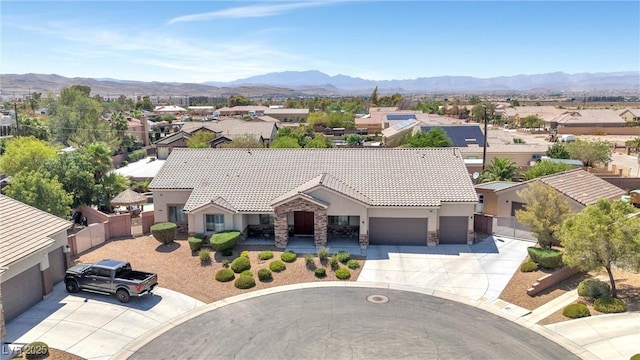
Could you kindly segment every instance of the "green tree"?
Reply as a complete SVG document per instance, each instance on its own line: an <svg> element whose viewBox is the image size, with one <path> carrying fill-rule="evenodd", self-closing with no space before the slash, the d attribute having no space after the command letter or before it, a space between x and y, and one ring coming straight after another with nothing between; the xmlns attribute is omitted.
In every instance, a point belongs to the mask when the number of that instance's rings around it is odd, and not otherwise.
<svg viewBox="0 0 640 360"><path fill-rule="evenodd" d="M520 127L525 128L538 128L543 127L544 123L544 120L535 115L529 115L524 118L520 120Z"/></svg>
<svg viewBox="0 0 640 360"><path fill-rule="evenodd" d="M72 198L64 189L62 185L56 178L50 179L46 175L39 172L26 170L18 173L13 176L10 184L5 191L6 195L14 199L49 213L63 218L68 219L70 215L70 206L72 202Z"/></svg>
<svg viewBox="0 0 640 360"><path fill-rule="evenodd" d="M270 147L273 148L301 148L300 143L299 145L298 141L299 140L294 137L286 136L278 136L271 145Z"/></svg>
<svg viewBox="0 0 640 360"><path fill-rule="evenodd" d="M332 128L340 128L351 129L355 128L355 120L352 114L337 112L332 112L327 115L327 127Z"/></svg>
<svg viewBox="0 0 640 360"><path fill-rule="evenodd" d="M568 153L572 159L581 160L585 167L593 167L598 164L611 161L611 156L612 152L610 143L605 141L593 141L576 140L576 141L565 145Z"/></svg>
<svg viewBox="0 0 640 360"><path fill-rule="evenodd" d="M110 202L115 196L124 190L129 186L129 179L121 175L114 172L110 172L99 179L96 185L93 202L95 204L102 208L106 209L107 213L112 211Z"/></svg>
<svg viewBox="0 0 640 360"><path fill-rule="evenodd" d="M318 126L325 127L327 126L327 115L323 112L314 112L309 114L307 121L308 126L314 127Z"/></svg>
<svg viewBox="0 0 640 360"><path fill-rule="evenodd" d="M252 105L252 101L243 96L239 95L233 95L229 97L228 102L230 107L239 106L243 106Z"/></svg>
<svg viewBox="0 0 640 360"><path fill-rule="evenodd" d="M110 130L107 122L101 120L103 109L100 103L94 99L88 97L83 90L72 87L61 90L59 98L49 97L48 101L49 115L48 123L51 136L53 141L69 146L75 139L75 144L80 146L86 143L89 138L101 138L103 132L109 133Z"/></svg>
<svg viewBox="0 0 640 360"><path fill-rule="evenodd" d="M632 149L632 151L637 152L639 151L640 147L640 137L636 137L625 142L625 146L626 146Z"/></svg>
<svg viewBox="0 0 640 360"><path fill-rule="evenodd" d="M326 136L322 134L316 134L313 138L312 140L308 141L304 147L307 148L332 148L333 144L330 139Z"/></svg>
<svg viewBox="0 0 640 360"><path fill-rule="evenodd" d="M400 93L396 93L392 95L383 96L379 98L377 105L383 107L394 107L398 106L402 103L403 99L402 95Z"/></svg>
<svg viewBox="0 0 640 360"><path fill-rule="evenodd" d="M516 107L520 106L520 104L518 100L517 99L513 99L512 101L511 99L510 105L514 107Z"/></svg>
<svg viewBox="0 0 640 360"><path fill-rule="evenodd" d="M220 147L227 148L263 148L264 144L252 134L245 134L247 135L238 136L234 137L230 143L224 144Z"/></svg>
<svg viewBox="0 0 640 360"><path fill-rule="evenodd" d="M111 149L107 144L99 142L95 142L88 145L82 149L82 153L86 156L94 170L94 178L97 183L108 171L113 165L111 155Z"/></svg>
<svg viewBox="0 0 640 360"><path fill-rule="evenodd" d="M479 97L475 95L473 95L469 100L469 104L472 105L476 105L481 103L481 101Z"/></svg>
<svg viewBox="0 0 640 360"><path fill-rule="evenodd" d="M207 148L211 147L210 143L216 136L215 132L207 130L199 130L194 134L187 140L186 139L187 147L192 148Z"/></svg>
<svg viewBox="0 0 640 360"><path fill-rule="evenodd" d="M91 89L91 87L82 85L72 85L71 87L70 85L70 89L78 91L86 97L90 97Z"/></svg>
<svg viewBox="0 0 640 360"><path fill-rule="evenodd" d="M143 97L142 101L136 103L135 105L135 109L142 110L151 111L154 109L154 105L151 100L149 96L143 96Z"/></svg>
<svg viewBox="0 0 640 360"><path fill-rule="evenodd" d="M515 162L510 159L506 158L499 158L495 157L492 161L479 176L478 181L480 183L488 182L493 181L512 181L520 175L520 171L518 167Z"/></svg>
<svg viewBox="0 0 640 360"><path fill-rule="evenodd" d="M487 121L493 120L495 117L495 111L496 107L495 104L489 102L485 102L481 104L479 103L472 107L471 113L474 121L479 122L484 122L485 118L485 106L486 108L486 117Z"/></svg>
<svg viewBox="0 0 640 360"><path fill-rule="evenodd" d="M453 143L444 130L440 128L433 128L427 132L419 131L415 133L410 133L406 136L403 147L410 147L414 148L421 147L451 147Z"/></svg>
<svg viewBox="0 0 640 360"><path fill-rule="evenodd" d="M571 157L570 156L564 145L561 143L555 143L546 151L546 155L551 158L556 159L568 159Z"/></svg>
<svg viewBox="0 0 640 360"><path fill-rule="evenodd" d="M57 156L57 149L45 142L30 136L28 137L16 137L6 141L5 146L4 154L0 160L0 169L6 176L13 176L22 171L38 171L45 162Z"/></svg>
<svg viewBox="0 0 640 360"><path fill-rule="evenodd" d="M369 101L372 106L377 106L379 100L378 97L378 87L376 86L373 91L369 99Z"/></svg>
<svg viewBox="0 0 640 360"><path fill-rule="evenodd" d="M57 179L62 185L65 191L72 196L72 207L76 207L83 204L88 205L92 204L92 200L94 197L95 185L94 170L93 165L86 155L79 151L60 153L57 158L47 161L43 166L43 173L50 179Z"/></svg>
<svg viewBox="0 0 640 360"><path fill-rule="evenodd" d="M127 119L124 113L120 111L112 113L109 121L110 127L113 132L115 132L116 136L119 140L119 143L117 147L119 152L122 153L126 152L127 148L130 147L130 137L126 137L128 129L128 124Z"/></svg>
<svg viewBox="0 0 640 360"><path fill-rule="evenodd" d="M596 203L585 208L579 213L573 215L564 222L560 234L561 243L564 248L563 261L568 265L584 271L594 271L604 267L608 273L613 297L617 297L617 292L611 267L630 268L637 271L640 265L640 219L628 216L637 210L630 205L618 200L611 202L605 199L601 199Z"/></svg>
<svg viewBox="0 0 640 360"><path fill-rule="evenodd" d="M545 160L537 163L526 171L524 175L525 180L529 180L540 177L557 173L574 169L575 167L569 164L563 163L558 163L551 161Z"/></svg>
<svg viewBox="0 0 640 360"><path fill-rule="evenodd" d="M538 243L541 247L548 248L560 245L559 237L558 237L563 221L570 215L570 208L567 200L563 198L555 189L543 183L537 181L532 183L526 188L516 193L526 204L523 210L517 210L515 214L518 221L531 229L534 236L538 239Z"/></svg>
<svg viewBox="0 0 640 360"><path fill-rule="evenodd" d="M32 136L38 139L45 141L49 141L49 128L39 119L34 117L30 117L20 116L18 120L19 126L19 135L24 136Z"/></svg>
<svg viewBox="0 0 640 360"><path fill-rule="evenodd" d="M345 136L345 142L346 140L348 146L353 147L360 146L363 144L364 138L362 135L356 134L349 134Z"/></svg>

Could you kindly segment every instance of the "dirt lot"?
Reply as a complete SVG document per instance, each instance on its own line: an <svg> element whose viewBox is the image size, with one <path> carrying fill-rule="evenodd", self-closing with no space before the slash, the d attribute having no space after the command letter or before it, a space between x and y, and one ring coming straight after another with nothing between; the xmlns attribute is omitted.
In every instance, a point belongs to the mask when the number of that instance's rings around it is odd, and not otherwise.
<svg viewBox="0 0 640 360"><path fill-rule="evenodd" d="M338 281L333 272L327 264L327 276L321 280L315 277L313 270L308 269L302 254L298 254L298 259L293 263L286 263L287 269L280 273L273 273L273 280L269 282L262 282L257 279L257 270L267 268L271 260L264 261L258 260L258 253L263 250L271 250L274 254L274 259L279 259L283 249L278 249L273 246L255 246L239 245L234 248L233 256L223 257L213 251L211 265L202 266L197 255L192 254L186 240L177 240L173 245L163 246L150 235L136 238L110 241L99 247L79 256L78 261L83 262L93 262L108 258L126 260L130 262L134 268L157 273L160 286L183 293L206 303L212 302L245 292L295 283L319 281ZM241 250L250 250L251 269L256 279L256 286L248 290L241 290L234 287L233 282L222 283L215 280L215 273L222 268L222 261L226 259L231 261L240 254ZM355 281L360 273L364 260L360 258L360 269L351 270L351 281ZM316 256L315 263L317 267L322 266Z"/></svg>

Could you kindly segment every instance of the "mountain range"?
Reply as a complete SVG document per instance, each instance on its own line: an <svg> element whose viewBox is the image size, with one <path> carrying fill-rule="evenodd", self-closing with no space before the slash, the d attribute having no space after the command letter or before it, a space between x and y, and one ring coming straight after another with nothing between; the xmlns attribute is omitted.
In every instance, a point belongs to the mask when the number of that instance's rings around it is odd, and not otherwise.
<svg viewBox="0 0 640 360"><path fill-rule="evenodd" d="M353 95L369 95L377 85L379 93L430 93L529 92L605 92L610 91L640 93L640 72L621 72L569 74L560 72L542 74L507 76L488 78L480 78L465 76L449 76L425 77L403 80L371 80L343 75L330 76L318 70L277 72L226 82L182 83L129 81L110 78L69 78L53 74L8 74L0 75L0 93L5 96L18 92L56 92L65 87L76 84L90 86L94 94L121 94L125 95L140 94L155 96L227 96L238 94L250 97L314 96Z"/></svg>

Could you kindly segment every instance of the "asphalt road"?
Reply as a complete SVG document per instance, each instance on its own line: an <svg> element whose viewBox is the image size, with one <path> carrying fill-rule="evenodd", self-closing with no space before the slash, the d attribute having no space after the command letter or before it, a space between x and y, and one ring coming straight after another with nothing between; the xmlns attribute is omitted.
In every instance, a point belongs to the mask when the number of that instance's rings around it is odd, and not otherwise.
<svg viewBox="0 0 640 360"><path fill-rule="evenodd" d="M523 327L494 315L460 303L416 293L384 289L330 287L287 291L249 299L218 308L175 327L141 348L129 359L396 359L579 359L575 355L549 340ZM383 295L376 300L388 298L386 303L367 301L371 295Z"/></svg>

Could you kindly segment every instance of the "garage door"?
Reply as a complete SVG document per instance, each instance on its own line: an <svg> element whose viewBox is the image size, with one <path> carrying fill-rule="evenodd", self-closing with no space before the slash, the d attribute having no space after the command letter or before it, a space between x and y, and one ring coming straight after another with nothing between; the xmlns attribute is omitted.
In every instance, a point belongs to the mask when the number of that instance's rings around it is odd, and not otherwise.
<svg viewBox="0 0 640 360"><path fill-rule="evenodd" d="M65 255L62 247L61 247L49 253L49 260L50 272L53 286L54 285L63 280L65 275L66 270L65 261Z"/></svg>
<svg viewBox="0 0 640 360"><path fill-rule="evenodd" d="M373 245L426 245L427 241L427 227L428 223L426 218L374 218L369 219L369 243Z"/></svg>
<svg viewBox="0 0 640 360"><path fill-rule="evenodd" d="M439 244L467 244L468 217L464 216L460 217L451 217L441 216L439 220Z"/></svg>
<svg viewBox="0 0 640 360"><path fill-rule="evenodd" d="M22 273L2 283L1 288L3 309L6 322L10 321L38 302L43 299L42 290L42 281L40 273L39 265L35 265Z"/></svg>

